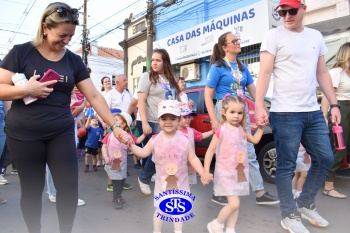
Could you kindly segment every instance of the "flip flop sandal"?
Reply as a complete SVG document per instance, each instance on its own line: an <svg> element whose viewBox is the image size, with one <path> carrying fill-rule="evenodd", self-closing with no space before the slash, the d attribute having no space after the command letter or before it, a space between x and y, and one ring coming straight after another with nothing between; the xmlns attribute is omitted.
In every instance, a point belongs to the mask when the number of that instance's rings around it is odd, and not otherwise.
<svg viewBox="0 0 350 233"><path fill-rule="evenodd" d="M346 199L346 196L342 197L334 196L335 195L330 195L329 193L334 190L335 192L336 190L335 189L331 189L329 190L323 190L323 195L338 199ZM341 195L345 195L344 194L337 192Z"/></svg>

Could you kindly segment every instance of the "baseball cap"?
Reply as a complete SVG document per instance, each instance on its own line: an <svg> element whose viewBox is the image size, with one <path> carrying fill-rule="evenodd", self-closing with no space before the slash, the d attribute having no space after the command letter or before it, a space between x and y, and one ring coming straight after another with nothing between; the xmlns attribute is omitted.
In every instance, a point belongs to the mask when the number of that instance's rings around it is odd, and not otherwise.
<svg viewBox="0 0 350 233"><path fill-rule="evenodd" d="M299 8L303 3L303 5L305 4L305 0L280 0L279 4L278 5L275 9L277 10L279 7L288 6L292 7L293 8Z"/></svg>
<svg viewBox="0 0 350 233"><path fill-rule="evenodd" d="M116 115L119 115L124 118L124 119L129 127L130 127L132 123L132 119L130 115L126 112L121 112Z"/></svg>
<svg viewBox="0 0 350 233"><path fill-rule="evenodd" d="M113 116L114 116L122 112L120 109L116 108L111 108L113 109L110 109Z"/></svg>
<svg viewBox="0 0 350 233"><path fill-rule="evenodd" d="M180 116L181 113L179 105L179 102L174 100L162 100L158 105L158 118L162 116L163 115L167 114L171 114L176 116Z"/></svg>
<svg viewBox="0 0 350 233"><path fill-rule="evenodd" d="M198 115L194 112L192 112L187 104L180 104L180 108L181 116L188 116L188 115L192 116L196 116Z"/></svg>

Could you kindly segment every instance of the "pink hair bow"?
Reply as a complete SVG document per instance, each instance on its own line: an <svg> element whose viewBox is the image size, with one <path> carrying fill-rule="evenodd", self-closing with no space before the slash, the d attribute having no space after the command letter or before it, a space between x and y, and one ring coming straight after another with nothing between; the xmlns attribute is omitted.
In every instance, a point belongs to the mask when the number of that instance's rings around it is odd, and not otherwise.
<svg viewBox="0 0 350 233"><path fill-rule="evenodd" d="M227 93L223 98L222 100L224 101L225 100L230 96L230 93Z"/></svg>

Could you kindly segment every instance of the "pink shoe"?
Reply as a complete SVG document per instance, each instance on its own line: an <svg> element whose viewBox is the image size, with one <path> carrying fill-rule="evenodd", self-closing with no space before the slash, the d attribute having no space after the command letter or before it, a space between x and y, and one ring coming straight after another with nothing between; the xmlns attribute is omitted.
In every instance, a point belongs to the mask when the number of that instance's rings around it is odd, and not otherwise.
<svg viewBox="0 0 350 233"><path fill-rule="evenodd" d="M208 223L207 228L209 232L210 233L224 233L223 228L224 230L224 224L221 224L217 222L217 219L214 219L212 222Z"/></svg>

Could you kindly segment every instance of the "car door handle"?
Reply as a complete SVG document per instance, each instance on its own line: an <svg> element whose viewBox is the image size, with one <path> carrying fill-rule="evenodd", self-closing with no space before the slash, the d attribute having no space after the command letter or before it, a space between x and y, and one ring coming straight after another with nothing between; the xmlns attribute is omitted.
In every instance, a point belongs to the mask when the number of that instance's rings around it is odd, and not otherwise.
<svg viewBox="0 0 350 233"><path fill-rule="evenodd" d="M210 123L211 122L210 119L203 119L203 121L201 122L206 123Z"/></svg>

